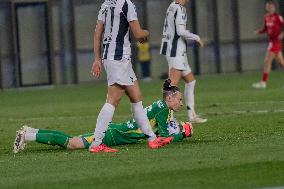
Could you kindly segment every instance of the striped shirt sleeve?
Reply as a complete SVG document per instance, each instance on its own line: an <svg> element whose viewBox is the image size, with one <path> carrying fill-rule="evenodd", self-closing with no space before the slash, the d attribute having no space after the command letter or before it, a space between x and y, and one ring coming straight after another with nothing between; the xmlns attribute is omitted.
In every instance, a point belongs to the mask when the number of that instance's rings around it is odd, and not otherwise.
<svg viewBox="0 0 284 189"><path fill-rule="evenodd" d="M102 4L101 8L100 8L98 16L98 20L101 21L105 22L105 13L107 10L107 6L103 4Z"/></svg>
<svg viewBox="0 0 284 189"><path fill-rule="evenodd" d="M187 15L186 10L185 8L178 5L179 7L177 9L176 24L177 25L185 25L186 27L187 21Z"/></svg>
<svg viewBox="0 0 284 189"><path fill-rule="evenodd" d="M129 0L128 2L127 0L128 4L128 9L127 18L128 22L135 21L133 20L138 20L136 9L135 5Z"/></svg>

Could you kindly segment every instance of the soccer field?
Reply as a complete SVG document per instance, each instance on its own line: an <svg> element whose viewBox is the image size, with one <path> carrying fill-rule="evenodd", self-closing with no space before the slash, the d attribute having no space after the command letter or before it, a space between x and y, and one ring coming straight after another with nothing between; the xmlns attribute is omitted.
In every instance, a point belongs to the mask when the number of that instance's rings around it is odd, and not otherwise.
<svg viewBox="0 0 284 189"><path fill-rule="evenodd" d="M273 72L267 90L256 90L251 87L251 83L259 80L260 74L255 73L199 76L196 91L196 110L209 120L206 124L194 125L194 136L179 143L173 143L161 149L155 150L148 149L146 143L118 147L120 153L110 154L90 154L87 150L67 151L58 147L48 146L33 143L27 145L26 150L22 151L15 156L11 153L16 130L24 124L28 124L33 127L40 128L61 130L71 134L77 135L94 130L97 115L104 102L106 94L106 83L58 87L51 89L16 90L0 92L0 188L42 189L47 188L53 189L78 188L139 188L143 189L148 188L154 189L161 188L192 188L202 189L206 188L226 189L230 188L251 189L271 188L276 187L284 188L284 72ZM144 97L144 106L161 97L161 89L162 81L148 83L141 83ZM124 121L131 117L130 105L125 97L116 112L113 122L119 122ZM179 120L186 120L186 111L175 114Z"/></svg>

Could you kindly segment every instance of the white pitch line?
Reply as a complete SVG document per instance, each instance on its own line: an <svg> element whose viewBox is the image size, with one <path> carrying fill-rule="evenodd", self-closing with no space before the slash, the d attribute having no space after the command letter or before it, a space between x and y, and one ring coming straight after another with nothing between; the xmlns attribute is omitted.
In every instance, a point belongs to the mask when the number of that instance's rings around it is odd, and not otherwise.
<svg viewBox="0 0 284 189"><path fill-rule="evenodd" d="M239 111L223 112L214 112L201 114L204 115L231 115L236 115L253 114L259 114L276 113L284 113L284 109L279 109L275 110L245 110Z"/></svg>
<svg viewBox="0 0 284 189"><path fill-rule="evenodd" d="M217 112L201 113L201 115L210 115L208 116L217 115L236 115L253 114L257 114L276 113L284 113L284 109L276 109L272 110L243 110L239 111L223 112ZM81 116L64 116L46 117L40 117L22 118L11 118L7 119L10 121L21 120L37 120L48 119L46 120L53 119L74 119L83 118L96 119L97 117L97 115L85 115ZM131 119L131 115L116 115L115 118L126 119ZM173 114L176 116L184 116L184 114L178 113Z"/></svg>
<svg viewBox="0 0 284 189"><path fill-rule="evenodd" d="M247 105L262 104L284 104L284 101L245 101L245 102L229 103L217 102L205 104L197 104L197 106L201 107L205 107L217 105L217 106L220 105L233 105L231 106L238 105Z"/></svg>
<svg viewBox="0 0 284 189"><path fill-rule="evenodd" d="M48 119L46 120L53 119L70 119L87 118L91 118L89 119L93 118L96 119L97 117L97 115L84 115L82 116L62 116L46 117L39 117L23 118L11 118L7 119L10 121L19 120L35 120ZM129 118L130 120L131 116L132 115L118 115L114 117L117 118Z"/></svg>
<svg viewBox="0 0 284 189"><path fill-rule="evenodd" d="M284 109L276 109L274 110L239 110L228 112L218 112L204 113L200 113L200 115L231 115L254 114L273 113L280 113L284 112ZM229 103L215 102L217 103L207 104L208 105L202 104L198 106L201 107L209 107L213 105L217 105L217 107L221 105L230 105L234 106L234 105L263 104L276 104L283 103L284 105L284 101L246 101L248 102ZM7 119L10 121L19 120L31 120L50 119L66 119L71 118L69 119L88 118L92 118L96 119L97 117L97 115L83 115L81 116L65 116L45 117L41 117L21 118L11 118ZM132 118L131 117L130 113L129 115L115 115L115 118L128 119ZM184 114L179 113L175 113L176 116L184 116Z"/></svg>

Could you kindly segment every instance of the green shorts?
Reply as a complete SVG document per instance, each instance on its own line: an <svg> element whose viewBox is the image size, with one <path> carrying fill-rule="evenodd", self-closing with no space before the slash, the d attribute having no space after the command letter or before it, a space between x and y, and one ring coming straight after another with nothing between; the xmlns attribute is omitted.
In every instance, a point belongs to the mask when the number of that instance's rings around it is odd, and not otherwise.
<svg viewBox="0 0 284 189"><path fill-rule="evenodd" d="M135 130L123 131L119 129L113 128L108 128L104 138L103 141L104 144L108 146L114 146L128 144L133 144L138 143L142 140L146 138L144 134L139 131ZM94 137L94 133L87 133L80 136L78 136L82 138L85 147L87 150L93 141Z"/></svg>
<svg viewBox="0 0 284 189"><path fill-rule="evenodd" d="M108 146L112 146L119 145L115 142L118 140L119 140L119 135L115 135L115 137L112 130L108 129L103 140L103 143ZM80 136L82 138L84 145L85 149L86 148L87 150L93 141L94 137L94 133L86 133Z"/></svg>
<svg viewBox="0 0 284 189"><path fill-rule="evenodd" d="M85 134L78 136L81 137L82 140L84 144L84 146L87 150L88 149L92 142L94 138L94 133L85 133Z"/></svg>

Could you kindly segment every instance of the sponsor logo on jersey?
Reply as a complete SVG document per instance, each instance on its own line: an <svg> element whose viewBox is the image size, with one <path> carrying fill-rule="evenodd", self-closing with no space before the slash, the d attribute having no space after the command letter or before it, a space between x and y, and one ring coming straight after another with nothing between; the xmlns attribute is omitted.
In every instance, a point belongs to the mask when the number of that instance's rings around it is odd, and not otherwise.
<svg viewBox="0 0 284 189"><path fill-rule="evenodd" d="M174 129L177 129L177 125L175 121L173 120L171 120L169 124L169 128L170 127Z"/></svg>
<svg viewBox="0 0 284 189"><path fill-rule="evenodd" d="M163 108L164 106L162 101L160 99L157 103L157 104L159 108Z"/></svg>

